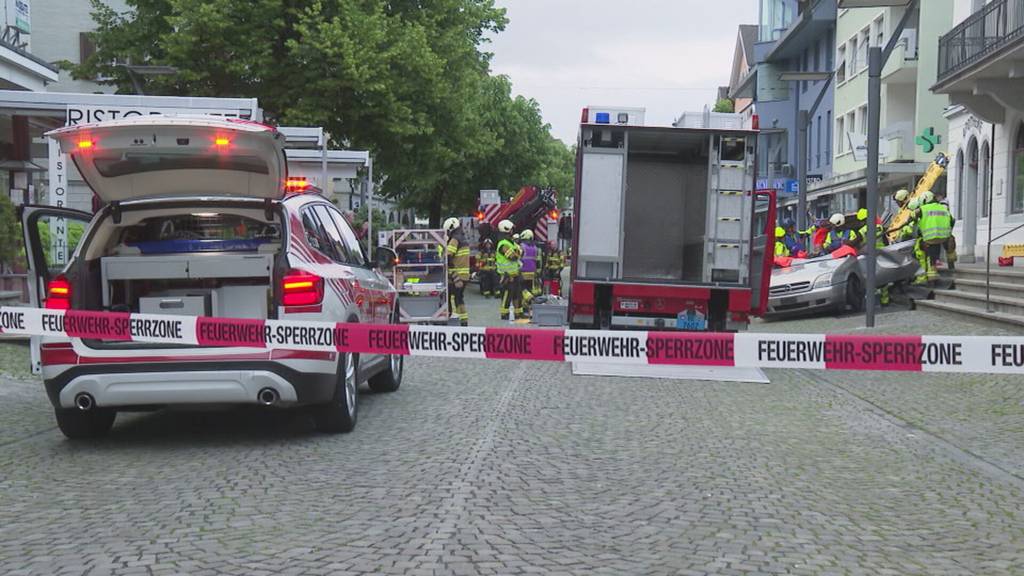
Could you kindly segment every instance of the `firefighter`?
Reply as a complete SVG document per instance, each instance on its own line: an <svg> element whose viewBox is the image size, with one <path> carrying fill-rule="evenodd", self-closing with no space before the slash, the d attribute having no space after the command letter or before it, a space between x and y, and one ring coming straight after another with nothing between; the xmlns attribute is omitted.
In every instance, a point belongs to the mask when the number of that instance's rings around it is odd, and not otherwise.
<svg viewBox="0 0 1024 576"><path fill-rule="evenodd" d="M911 216L907 223L900 229L900 238L903 240L915 238L914 251L914 257L918 261L920 270L912 284L917 285L922 285L927 283L928 258L922 241L919 232L919 225L921 197L917 197L908 201L907 205L907 209L911 212Z"/></svg>
<svg viewBox="0 0 1024 576"><path fill-rule="evenodd" d="M857 213L857 219L864 223L858 231L859 240L859 244L858 248L865 246L868 235L868 210L862 207ZM876 218L875 230L876 228L876 249L882 249L887 245L885 237L884 228ZM877 288L876 292L879 297L879 301L882 306L886 306L890 304L890 286L887 284Z"/></svg>
<svg viewBox="0 0 1024 576"><path fill-rule="evenodd" d="M536 285L537 279L537 273L539 268L540 251L533 241L534 236L532 230L526 229L519 234L519 243L522 250L521 265L521 270L524 295L524 303L531 299L526 295L527 291L531 296L539 292Z"/></svg>
<svg viewBox="0 0 1024 576"><path fill-rule="evenodd" d="M488 238L481 243L478 256L478 276L480 284L481 294L485 297L490 297L498 295L496 267L494 249L492 240Z"/></svg>
<svg viewBox="0 0 1024 576"><path fill-rule="evenodd" d="M790 250L785 241L786 233L785 229L778 225L775 230L775 236L774 253L775 257L786 257L790 256Z"/></svg>
<svg viewBox="0 0 1024 576"><path fill-rule="evenodd" d="M841 213L835 213L830 217L829 222L831 230L826 237L823 247L826 252L831 253L845 245L851 244L854 240L853 232L848 229L843 231L842 228L846 223L845 216Z"/></svg>
<svg viewBox="0 0 1024 576"><path fill-rule="evenodd" d="M905 208L910 198L909 190L905 189L899 189L894 195L894 200L900 209Z"/></svg>
<svg viewBox="0 0 1024 576"><path fill-rule="evenodd" d="M796 223L790 218L785 218L782 223L782 227L784 231L784 236L783 240L791 255L798 258L806 257L806 250L804 241L801 235L796 231Z"/></svg>
<svg viewBox="0 0 1024 576"><path fill-rule="evenodd" d="M554 242L550 242L544 268L545 274L545 282L547 286L546 293L556 296L560 294L560 286L561 272L564 266L563 256Z"/></svg>
<svg viewBox="0 0 1024 576"><path fill-rule="evenodd" d="M508 220L502 220L498 225L498 241L495 252L496 268L500 278L500 316L503 318L507 317L511 309L517 317L522 315L522 311L520 268L520 254L518 245L512 239L514 224Z"/></svg>
<svg viewBox="0 0 1024 576"><path fill-rule="evenodd" d="M922 201L919 211L919 233L927 258L927 264L926 275L927 281L933 281L938 279L938 272L935 267L935 263L940 259L942 248L948 244L952 234L954 219L947 206L936 201L932 192L928 191L922 195Z"/></svg>
<svg viewBox="0 0 1024 576"><path fill-rule="evenodd" d="M470 249L461 229L461 224L459 218L451 217L444 222L443 227L447 234L448 240L446 247L446 253L448 265L448 275L449 305L452 312L459 320L461 326L468 326L468 314L464 300L465 288L470 278Z"/></svg>

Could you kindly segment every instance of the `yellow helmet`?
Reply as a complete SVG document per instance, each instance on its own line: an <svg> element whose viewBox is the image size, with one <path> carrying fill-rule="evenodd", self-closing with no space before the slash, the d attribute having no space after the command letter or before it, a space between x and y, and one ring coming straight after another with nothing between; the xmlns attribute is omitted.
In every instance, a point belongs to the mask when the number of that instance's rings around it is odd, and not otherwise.
<svg viewBox="0 0 1024 576"><path fill-rule="evenodd" d="M866 208L862 208L858 210L856 215L858 220L867 220L868 216L868 211Z"/></svg>
<svg viewBox="0 0 1024 576"><path fill-rule="evenodd" d="M779 226L777 226L775 230L775 234L776 238L780 238L785 237L786 233L785 229Z"/></svg>
<svg viewBox="0 0 1024 576"><path fill-rule="evenodd" d="M924 191L921 196L921 204L927 204L933 202L935 198L932 191Z"/></svg>
<svg viewBox="0 0 1024 576"><path fill-rule="evenodd" d="M900 189L895 193L894 197L895 201L901 204L905 203L909 197L910 193L907 189Z"/></svg>

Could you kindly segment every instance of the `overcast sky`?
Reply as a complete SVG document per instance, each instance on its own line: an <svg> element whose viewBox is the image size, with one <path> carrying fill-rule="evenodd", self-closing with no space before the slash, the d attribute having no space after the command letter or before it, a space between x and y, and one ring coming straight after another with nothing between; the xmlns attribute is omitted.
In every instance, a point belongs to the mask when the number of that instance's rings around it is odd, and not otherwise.
<svg viewBox="0 0 1024 576"><path fill-rule="evenodd" d="M717 86L727 84L738 26L757 22L757 0L496 0L497 5L505 8L510 21L505 31L496 37L487 49L494 52L493 71L510 76L515 93L534 98L540 103L546 121L552 125L554 135L567 143L574 143L582 108L588 105L617 105L647 108L647 124L669 125L683 110L700 111L705 104L713 104Z"/></svg>

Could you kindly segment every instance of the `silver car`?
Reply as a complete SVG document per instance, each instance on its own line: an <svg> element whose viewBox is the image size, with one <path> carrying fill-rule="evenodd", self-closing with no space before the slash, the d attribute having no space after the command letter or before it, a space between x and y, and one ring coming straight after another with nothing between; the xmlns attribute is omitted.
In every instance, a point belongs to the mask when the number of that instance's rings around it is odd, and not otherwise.
<svg viewBox="0 0 1024 576"><path fill-rule="evenodd" d="M842 312L846 310L859 311L864 307L865 299L866 256L836 259L826 256L805 260L794 260L792 266L773 269L770 285L767 317L777 317L819 311ZM879 286L910 280L917 275L920 266L914 256L914 239L887 246L877 252L876 278Z"/></svg>

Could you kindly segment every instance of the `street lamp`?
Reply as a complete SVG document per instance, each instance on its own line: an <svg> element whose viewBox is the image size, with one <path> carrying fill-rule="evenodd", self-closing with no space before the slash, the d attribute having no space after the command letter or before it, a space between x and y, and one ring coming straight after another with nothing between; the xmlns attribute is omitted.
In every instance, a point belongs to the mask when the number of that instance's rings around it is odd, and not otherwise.
<svg viewBox="0 0 1024 576"><path fill-rule="evenodd" d="M144 65L116 64L116 66L124 68L127 73L137 95L145 95L141 83L138 78L140 76L172 75L179 73L177 68L172 66L152 65Z"/></svg>
<svg viewBox="0 0 1024 576"><path fill-rule="evenodd" d="M868 107L867 164L866 175L868 220L867 225L866 252L866 326L870 328L875 326L875 291L877 286L876 275L877 252L876 247L876 222L878 207L880 115L881 91L881 75L883 68L899 41L911 15L919 7L919 0L839 0L838 8L847 8L906 7L906 9L884 49L878 46L870 47L868 53Z"/></svg>
<svg viewBox="0 0 1024 576"><path fill-rule="evenodd" d="M799 232L807 229L806 215L807 211L806 203L807 199L807 150L809 146L809 123L827 91L834 73L830 71L792 71L779 74L780 81L791 81L795 83L803 81L815 82L820 81L826 81L813 104L808 110L799 109L799 100L797 100L797 127L798 133L797 142L798 146L797 159L798 173L797 177L798 185L797 226ZM798 84L794 84L794 92L799 99Z"/></svg>

